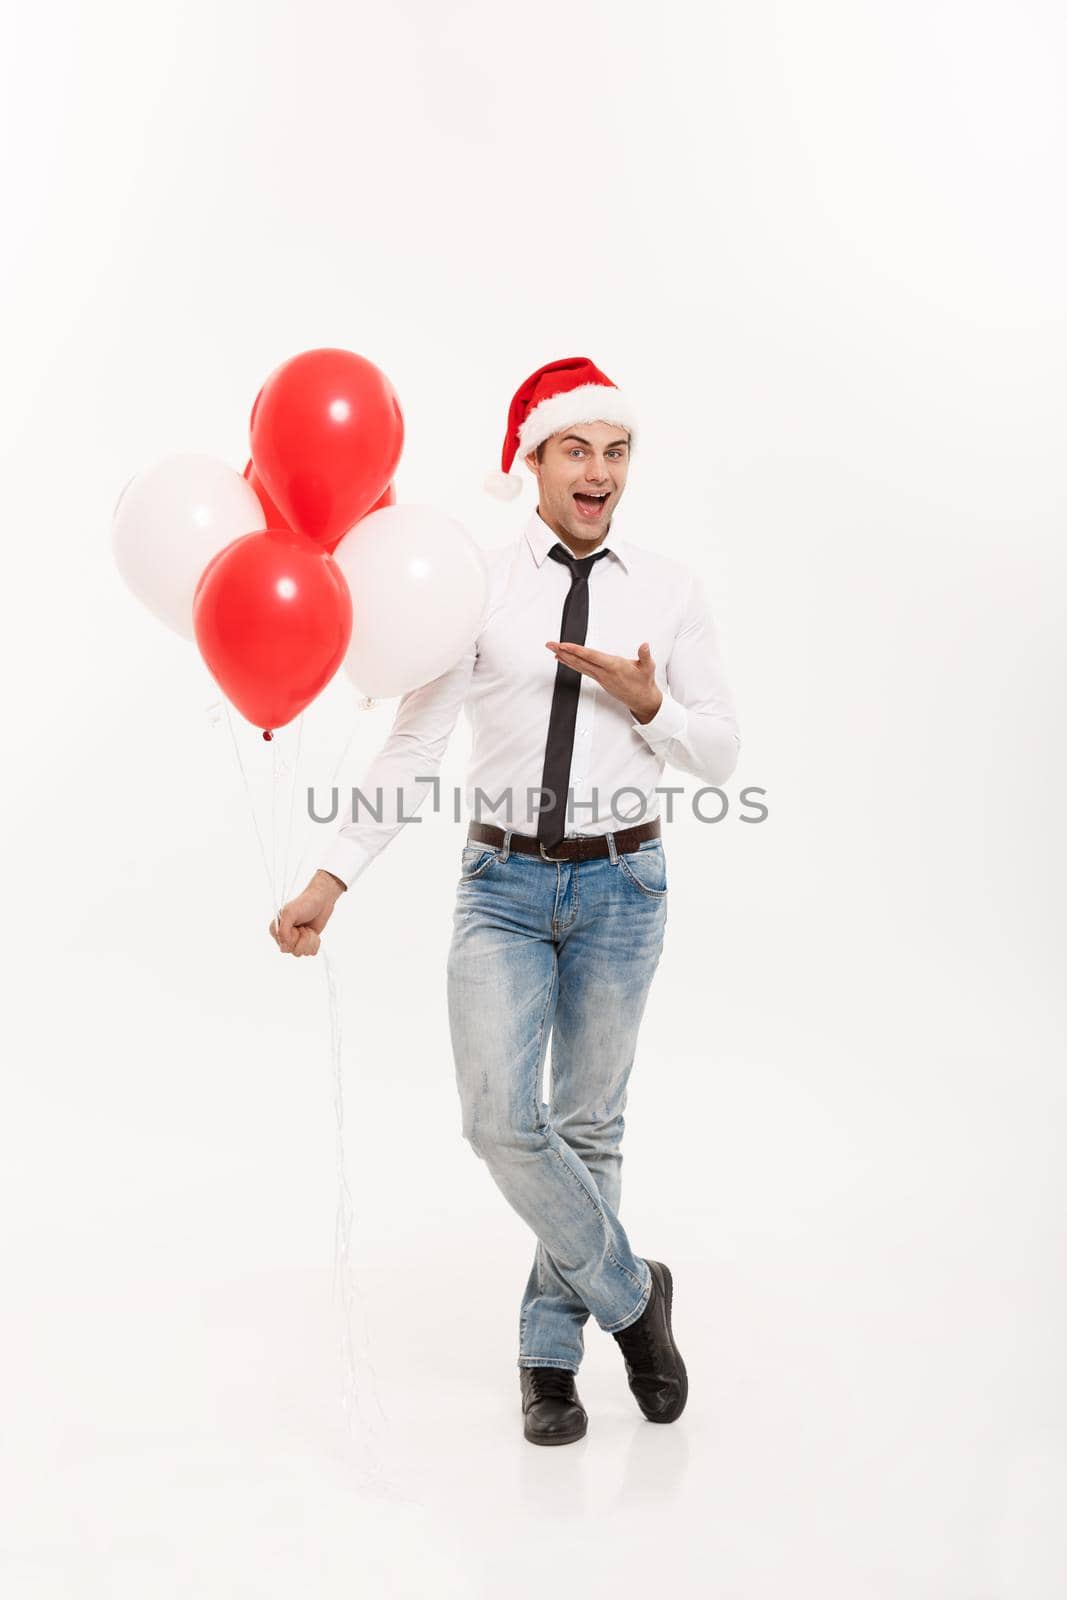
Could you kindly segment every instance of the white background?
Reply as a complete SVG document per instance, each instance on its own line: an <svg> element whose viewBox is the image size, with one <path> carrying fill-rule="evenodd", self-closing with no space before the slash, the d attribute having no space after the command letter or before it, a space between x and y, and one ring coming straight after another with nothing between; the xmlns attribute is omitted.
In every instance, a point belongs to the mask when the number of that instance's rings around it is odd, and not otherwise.
<svg viewBox="0 0 1067 1600"><path fill-rule="evenodd" d="M7 1043L2 1108L2 1578L14 1596L540 1596L564 1583L589 1595L714 1594L734 1600L1047 1600L1067 1585L1063 1136L1064 318L1067 23L1053 3L592 4L206 4L9 9L4 54L4 568ZM672 1428L645 1424L627 1390L618 1347L591 1322L579 1389L591 1416L584 1442L549 1452L522 1440L515 1339L533 1240L461 1137L446 1022L444 969L463 828L428 811L343 899L327 937L339 977L355 1278L367 1322L360 1381L390 1418L344 1436L339 1310L330 1298L338 1172L324 963L281 958L267 935L269 893L218 696L198 656L134 602L111 564L110 511L128 477L166 455L197 450L245 466L249 407L266 374L292 353L326 343L360 350L395 382L408 424L398 497L438 505L490 546L516 538L534 500L502 507L483 494L516 385L545 360L585 353L639 400L645 418L617 528L690 562L707 581L740 711L744 747L719 826L682 816L668 833L671 920L630 1083L623 1216L637 1249L671 1264L691 1402ZM353 728L343 780L355 783L389 728L393 702L363 710L343 676L307 716L301 781L325 783ZM242 744L263 817L271 774L254 736ZM459 724L443 775L462 782L467 725ZM766 823L743 823L745 786L765 790ZM378 1484L364 1470L373 1437L386 1467Z"/></svg>

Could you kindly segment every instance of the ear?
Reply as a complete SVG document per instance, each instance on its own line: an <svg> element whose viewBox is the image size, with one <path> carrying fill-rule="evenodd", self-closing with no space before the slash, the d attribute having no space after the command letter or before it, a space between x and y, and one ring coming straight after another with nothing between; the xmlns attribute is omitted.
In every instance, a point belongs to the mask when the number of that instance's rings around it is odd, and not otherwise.
<svg viewBox="0 0 1067 1600"><path fill-rule="evenodd" d="M524 461L529 470L536 476L540 477L540 464L537 459L536 448L527 453L524 457Z"/></svg>

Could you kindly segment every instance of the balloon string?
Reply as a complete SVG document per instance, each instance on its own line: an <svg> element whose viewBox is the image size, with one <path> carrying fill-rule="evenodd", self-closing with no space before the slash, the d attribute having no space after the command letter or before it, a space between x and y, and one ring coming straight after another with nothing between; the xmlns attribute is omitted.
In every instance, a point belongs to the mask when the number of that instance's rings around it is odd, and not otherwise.
<svg viewBox="0 0 1067 1600"><path fill-rule="evenodd" d="M277 767L278 761L278 740L273 738L270 745L271 751L271 826L272 848L272 898L278 907L283 901L277 890L277 824L276 820L278 775Z"/></svg>
<svg viewBox="0 0 1067 1600"><path fill-rule="evenodd" d="M259 825L246 770L240 751L230 711L229 702L224 699L223 703L236 759L241 775L257 840L269 889L271 902L276 918L280 918L280 910L275 892L273 876L271 872L264 841Z"/></svg>
<svg viewBox="0 0 1067 1600"><path fill-rule="evenodd" d="M343 1369L342 1411L348 1437L353 1439L355 1417L360 1419L366 1464L361 1485L382 1490L394 1499L409 1500L385 1472L378 1430L367 1417L360 1394L353 1329L353 1303L358 1300L361 1313L362 1334L359 1350L361 1361L369 1373L372 1396L383 1421L390 1421L381 1402L375 1368L371 1358L365 1295L359 1292L351 1260L351 1245L355 1213L348 1181L344 1142L343 1051L340 995L337 975L324 944L320 947L327 986L330 1028L330 1046L335 1116L335 1151L337 1190L334 1236L333 1301L341 1300L340 1340ZM243 783L276 918L280 920L280 910L266 850L228 702L223 700L234 752ZM351 735L338 764L338 769L351 742Z"/></svg>
<svg viewBox="0 0 1067 1600"><path fill-rule="evenodd" d="M377 1409L385 1423L389 1421L381 1402L375 1369L371 1359L365 1295L357 1290L357 1280L350 1261L354 1216L354 1208L347 1178L344 1144L344 1112L341 1015L339 987L335 970L324 944L321 949L328 990L336 1131L335 1142L338 1196L335 1220L334 1255L334 1298L341 1300L340 1336L344 1375L343 1409L348 1436L352 1438L354 1417L359 1416L366 1462L361 1485L381 1492L389 1498L425 1508L424 1502L405 1493L384 1468L379 1431L366 1415L360 1393L355 1356L352 1323L353 1303L358 1300L361 1312L360 1363L370 1376L370 1386Z"/></svg>
<svg viewBox="0 0 1067 1600"><path fill-rule="evenodd" d="M344 1142L343 1049L339 983L326 947L320 946L327 986L330 1028L330 1048L335 1116L335 1151L337 1190L334 1235L333 1294L335 1305L340 1298L340 1341L343 1370L342 1410L348 1439L355 1439L355 1418L359 1418L365 1463L360 1486L381 1491L393 1499L422 1504L406 1496L385 1470L378 1431L366 1414L360 1392L353 1327L353 1305L358 1299L361 1315L360 1360L370 1376L371 1394L384 1422L390 1421L381 1401L375 1368L371 1358L365 1295L360 1291L350 1258L355 1211L348 1182ZM228 703L223 700L234 752L243 783L276 918L280 920L280 910L263 837ZM334 774L340 767L351 741L351 733Z"/></svg>
<svg viewBox="0 0 1067 1600"><path fill-rule="evenodd" d="M321 950L327 986L331 1036L331 1053L336 1131L335 1146L338 1197L335 1217L333 1290L335 1302L341 1298L341 1350L344 1367L343 1410L350 1427L354 1411L358 1413L365 1430L375 1443L375 1470L380 1469L381 1463L377 1453L377 1438L366 1417L359 1392L352 1328L352 1309L356 1296L351 1260L352 1232L355 1212L347 1177L344 1142L344 1089L343 1084L341 1006L336 972L324 945ZM360 1356L370 1375L374 1400L383 1421L389 1420L381 1401L374 1366L371 1359L365 1296L359 1295L362 1326Z"/></svg>
<svg viewBox="0 0 1067 1600"><path fill-rule="evenodd" d="M346 759L360 723L360 716L353 723L346 742L330 776L328 787L331 791ZM308 839L301 849L294 871L294 887L299 882L313 839ZM360 713L375 709L375 701L370 697L365 697L360 703Z"/></svg>
<svg viewBox="0 0 1067 1600"><path fill-rule="evenodd" d="M288 820L283 861L281 899L283 904L287 901L296 885L295 878L292 886L288 885L288 867L293 831L296 793L299 781L299 768L304 718L302 711L298 717L296 750L294 760Z"/></svg>
<svg viewBox="0 0 1067 1600"><path fill-rule="evenodd" d="M366 1297L362 1292L352 1266L351 1253L355 1210L348 1182L344 1135L344 1093L342 1016L339 981L325 941L319 946L327 988L330 1025L330 1042L335 1118L335 1153L337 1184L334 1236L333 1293L335 1304L340 1301L340 1340L343 1371L342 1409L350 1437L358 1414L369 1463L365 1482L387 1491L393 1498L408 1499L390 1479L384 1468L377 1427L371 1423L365 1411L358 1378L359 1366L369 1374L371 1395L383 1422L390 1421L381 1400L367 1322ZM359 1364L353 1336L353 1307L358 1302L360 1317ZM331 777L331 786L354 738L355 723ZM306 848L296 866L297 878ZM373 703L364 699L363 710Z"/></svg>

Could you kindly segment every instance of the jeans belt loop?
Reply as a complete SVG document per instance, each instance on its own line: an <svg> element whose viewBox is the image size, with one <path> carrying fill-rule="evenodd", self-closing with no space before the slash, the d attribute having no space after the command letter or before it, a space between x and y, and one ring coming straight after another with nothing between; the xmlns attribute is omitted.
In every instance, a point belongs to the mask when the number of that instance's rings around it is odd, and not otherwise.
<svg viewBox="0 0 1067 1600"><path fill-rule="evenodd" d="M609 854L612 865L617 864L617 854L614 831L611 831L606 834Z"/></svg>
<svg viewBox="0 0 1067 1600"><path fill-rule="evenodd" d="M513 830L510 827L505 829L503 842L500 848L499 860L504 863L508 860L510 849L510 841Z"/></svg>

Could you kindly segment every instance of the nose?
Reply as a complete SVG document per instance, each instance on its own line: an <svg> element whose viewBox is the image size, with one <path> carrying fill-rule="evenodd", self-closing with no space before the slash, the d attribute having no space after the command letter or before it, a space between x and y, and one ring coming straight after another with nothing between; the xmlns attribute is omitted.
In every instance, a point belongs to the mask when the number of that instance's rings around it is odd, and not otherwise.
<svg viewBox="0 0 1067 1600"><path fill-rule="evenodd" d="M586 477L588 482L601 486L607 481L607 474L606 469L603 463L598 464L595 460L591 460L587 467Z"/></svg>

